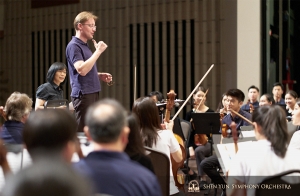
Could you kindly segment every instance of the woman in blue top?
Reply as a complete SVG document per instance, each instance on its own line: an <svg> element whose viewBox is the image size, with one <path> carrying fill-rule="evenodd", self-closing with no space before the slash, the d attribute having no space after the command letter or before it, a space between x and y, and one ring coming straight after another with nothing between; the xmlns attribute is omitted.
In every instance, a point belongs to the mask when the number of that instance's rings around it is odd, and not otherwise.
<svg viewBox="0 0 300 196"><path fill-rule="evenodd" d="M65 83L66 79L67 72L67 68L65 64L60 62L54 62L50 67L47 74L47 83L45 83L41 85L37 88L36 95L35 110L39 109L43 109L44 107L45 102L49 100L54 100L63 99L63 90L62 85Z"/></svg>

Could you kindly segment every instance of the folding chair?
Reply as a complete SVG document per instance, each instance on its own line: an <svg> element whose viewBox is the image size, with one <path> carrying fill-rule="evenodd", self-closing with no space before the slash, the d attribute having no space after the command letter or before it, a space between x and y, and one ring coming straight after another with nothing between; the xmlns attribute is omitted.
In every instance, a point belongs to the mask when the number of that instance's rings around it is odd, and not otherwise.
<svg viewBox="0 0 300 196"><path fill-rule="evenodd" d="M259 185L260 188L255 190L255 196L278 195L298 196L300 191L300 170L289 170L284 172L283 172L273 176L270 176L264 179ZM274 187L274 185L279 185L283 188L272 188L270 189L265 187ZM295 175L290 175L290 174L294 174ZM287 185L286 186L286 187L283 186Z"/></svg>
<svg viewBox="0 0 300 196"><path fill-rule="evenodd" d="M170 162L168 156L164 153L145 146L144 149L150 153L146 155L150 157L154 169L155 175L156 175L160 185L162 191L162 195L165 196L169 196L170 182Z"/></svg>

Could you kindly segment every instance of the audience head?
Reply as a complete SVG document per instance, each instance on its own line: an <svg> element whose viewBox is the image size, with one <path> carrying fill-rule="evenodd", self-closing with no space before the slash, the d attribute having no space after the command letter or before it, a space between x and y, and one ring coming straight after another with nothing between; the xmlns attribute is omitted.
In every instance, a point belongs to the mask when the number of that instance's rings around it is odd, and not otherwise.
<svg viewBox="0 0 300 196"><path fill-rule="evenodd" d="M81 25L88 21L88 20L92 18L92 20L93 18L95 22L96 21L98 17L93 14L93 13L85 11L84 11L80 13L75 17L74 22L74 27L76 31L79 30L78 25L81 24Z"/></svg>
<svg viewBox="0 0 300 196"><path fill-rule="evenodd" d="M56 155L62 158L67 161L71 161L72 156L75 151L75 140L77 136L76 130L77 124L74 118L68 110L58 109L60 110L47 109L49 110L39 110L32 113L25 124L23 132L23 140L26 146L29 153L33 159L37 159L43 155L43 154L50 157L50 154Z"/></svg>
<svg viewBox="0 0 300 196"><path fill-rule="evenodd" d="M245 96L243 92L241 90L237 89L231 89L226 92L226 93L228 104L228 109L231 109L237 112L241 109L240 108L242 105L245 98Z"/></svg>
<svg viewBox="0 0 300 196"><path fill-rule="evenodd" d="M248 98L249 98L251 102L253 102L257 101L259 95L259 91L258 87L257 87L253 85L249 87L248 90Z"/></svg>
<svg viewBox="0 0 300 196"><path fill-rule="evenodd" d="M154 91L150 92L148 96L152 98L155 102L156 103L160 103L163 99L164 101L164 97L162 93L158 91Z"/></svg>
<svg viewBox="0 0 300 196"><path fill-rule="evenodd" d="M127 116L127 120L130 131L128 138L129 141L125 149L125 151L130 157L135 155L138 154L143 154L145 153L144 146L142 140L141 134L140 133L140 129L137 116L134 114L132 113Z"/></svg>
<svg viewBox="0 0 300 196"><path fill-rule="evenodd" d="M294 109L292 113L292 123L297 126L300 126L300 100L298 99L297 103L295 105Z"/></svg>
<svg viewBox="0 0 300 196"><path fill-rule="evenodd" d="M297 101L298 97L297 93L295 91L291 90L289 90L285 95L285 103L287 106L289 108L293 110L294 107Z"/></svg>
<svg viewBox="0 0 300 196"><path fill-rule="evenodd" d="M1 196L54 196L87 196L91 195L91 189L88 184L87 180L76 174L71 168L71 167L59 162L52 160L45 161L40 161L29 167L22 170L15 175L10 177L4 187Z"/></svg>
<svg viewBox="0 0 300 196"><path fill-rule="evenodd" d="M132 109L133 113L137 115L138 118L140 123L140 127L142 131L142 137L146 146L151 147L153 143L156 143L158 134L157 131L158 130L162 129L160 122L158 109L156 106L155 102L151 98L147 97L141 97L134 101L133 107Z"/></svg>
<svg viewBox="0 0 300 196"><path fill-rule="evenodd" d="M47 73L47 82L51 83L52 84L56 84L58 86L62 86L66 81L67 71L67 67L64 63L58 62L54 62L50 67Z"/></svg>
<svg viewBox="0 0 300 196"><path fill-rule="evenodd" d="M278 82L277 82L273 84L273 88L272 92L275 100L275 96L277 99L282 97L283 92L283 88L284 89L282 84Z"/></svg>
<svg viewBox="0 0 300 196"><path fill-rule="evenodd" d="M285 155L287 148L288 140L288 136L286 118L286 114L284 110L278 105L275 105L270 107L264 106L260 107L255 110L254 111L252 115L252 121L254 125L255 129L256 137L259 141L260 138L265 138L272 143L271 144L273 150L276 155L283 158Z"/></svg>
<svg viewBox="0 0 300 196"><path fill-rule="evenodd" d="M195 91L193 95L193 103L197 105L202 101L200 100L203 100L201 104L204 105L206 100L206 96L204 96L207 90L205 87L201 86L199 86Z"/></svg>
<svg viewBox="0 0 300 196"><path fill-rule="evenodd" d="M102 144L113 144L121 141L122 148L122 152L123 151L128 141L129 128L127 127L127 123L126 118L127 114L125 110L121 104L115 100L111 99L104 99L97 102L90 106L87 112L85 119L85 125L84 130L87 136L91 138L95 143Z"/></svg>
<svg viewBox="0 0 300 196"><path fill-rule="evenodd" d="M272 105L274 103L274 99L273 99L272 95L268 94L265 94L261 96L260 99L259 106Z"/></svg>
<svg viewBox="0 0 300 196"><path fill-rule="evenodd" d="M6 103L4 110L6 117L8 120L19 121L25 123L32 109L32 100L25 94L17 92L13 92L7 100Z"/></svg>

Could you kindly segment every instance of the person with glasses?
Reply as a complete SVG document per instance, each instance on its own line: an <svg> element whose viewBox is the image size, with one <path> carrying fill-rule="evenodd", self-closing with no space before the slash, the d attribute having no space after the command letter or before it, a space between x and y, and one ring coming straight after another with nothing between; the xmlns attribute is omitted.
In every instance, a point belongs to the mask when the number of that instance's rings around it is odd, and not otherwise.
<svg viewBox="0 0 300 196"><path fill-rule="evenodd" d="M70 77L70 82L72 91L71 93L71 97L75 112L76 122L77 120L78 126L77 131L82 133L84 125L84 117L86 113L88 107L99 99L99 91L101 91L101 87L99 79L107 83L107 84L111 84L112 80L112 75L108 73L98 72L96 62L101 55L106 50L107 46L103 41L96 42L93 38L96 31L95 20L96 22L97 18L93 13L85 11L80 13L75 17L74 24L75 31L76 33L68 44L66 48L66 56L68 64L68 68ZM91 39L96 50L93 52L91 51L87 43Z"/></svg>
<svg viewBox="0 0 300 196"><path fill-rule="evenodd" d="M23 142L22 136L24 125L27 120L32 109L32 100L26 94L18 92L13 92L7 100L5 106L3 110L3 117L6 121L4 123L2 127L0 127L0 137L4 142L6 144L22 144Z"/></svg>
<svg viewBox="0 0 300 196"><path fill-rule="evenodd" d="M65 64L60 62L54 62L50 67L47 73L47 82L43 84L38 87L36 93L35 110L40 109L44 109L44 105L46 101L51 100L56 100L63 99L63 87L62 87L66 80L67 70L67 68Z"/></svg>

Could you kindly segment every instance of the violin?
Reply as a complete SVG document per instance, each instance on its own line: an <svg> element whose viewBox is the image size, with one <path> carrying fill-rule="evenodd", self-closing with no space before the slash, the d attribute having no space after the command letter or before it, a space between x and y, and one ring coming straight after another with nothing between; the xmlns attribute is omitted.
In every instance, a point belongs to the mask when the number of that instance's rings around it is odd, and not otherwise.
<svg viewBox="0 0 300 196"><path fill-rule="evenodd" d="M172 171L175 183L175 185L179 188L184 190L184 183L180 183L177 177L177 172L179 169L184 167L184 161L186 157L186 153L183 140L180 136L174 133L173 133L180 146L182 153L182 158L181 162L177 162L170 156L171 157L172 167ZM167 93L168 100L167 98L167 103L166 108L164 121L167 122L171 121L170 120L170 113L172 109L174 106L174 99L176 95L173 89L169 91L171 92Z"/></svg>
<svg viewBox="0 0 300 196"><path fill-rule="evenodd" d="M206 145L207 141L208 143L208 138L206 134L195 134L194 137L194 142L196 146L203 145L203 146ZM203 99L202 99L195 110L195 112L196 114L198 110L203 101ZM190 121L194 129L195 129L193 121L193 119L190 120ZM205 97L208 91L208 89L207 89L203 97Z"/></svg>
<svg viewBox="0 0 300 196"><path fill-rule="evenodd" d="M250 113L252 114L254 110L254 106L253 105L250 101L250 99L248 99L249 109L250 107L249 112Z"/></svg>

